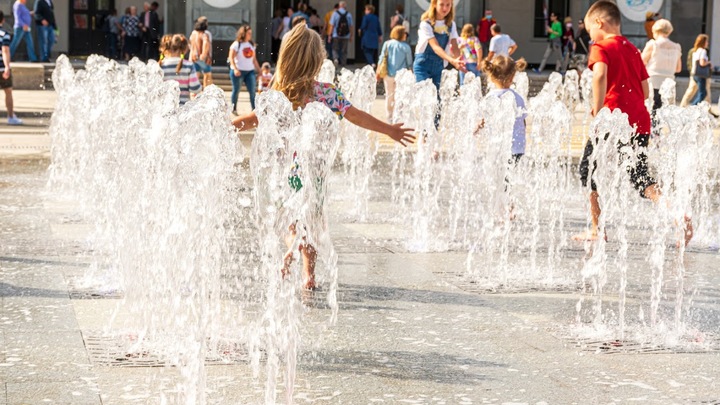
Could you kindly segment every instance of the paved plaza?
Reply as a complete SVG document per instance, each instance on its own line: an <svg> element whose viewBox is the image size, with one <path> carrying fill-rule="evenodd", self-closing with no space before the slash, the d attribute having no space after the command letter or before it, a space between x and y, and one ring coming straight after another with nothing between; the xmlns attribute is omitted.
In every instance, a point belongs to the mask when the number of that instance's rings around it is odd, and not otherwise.
<svg viewBox="0 0 720 405"><path fill-rule="evenodd" d="M365 223L350 222L345 216L349 202L334 197L330 203L331 233L339 256L338 323L320 332L311 326L321 324L330 316L323 291L302 296L305 321L293 403L342 404L400 403L409 404L720 404L720 258L716 249L690 246L685 256L688 284L695 288L689 340L699 344L680 348L660 345L652 347L604 339L578 338L577 332L592 325L576 323L576 306L582 295L581 270L586 253L582 244L569 244L559 269L567 272L568 284L550 288L484 289L466 276L467 252L413 253L403 243L409 232L405 225L377 220L388 208L387 198L373 198L370 220ZM17 110L28 125L19 128L0 124L0 380L0 404L170 404L181 378L177 369L107 354L112 342L103 341L108 331L120 336L126 332L108 326L129 315L123 308L123 291L84 289L78 285L90 266L91 226L73 214L75 207L53 204L45 193L50 143L46 133L55 100L53 92L16 92ZM228 364L208 363L207 397L210 404L262 404L265 377L254 378L250 365L241 359ZM649 278L643 232L637 231L631 247L628 304L634 311L648 302ZM569 231L583 228L586 215L580 196L575 196L567 219ZM615 309L616 279L611 280L606 305ZM580 154L582 124L575 123L574 153ZM342 195L342 174L331 181L332 194ZM383 101L378 99L372 109L382 117ZM253 134L243 133L242 141L248 146ZM672 262L674 250L669 246L667 262ZM668 294L673 276L668 274Z"/></svg>

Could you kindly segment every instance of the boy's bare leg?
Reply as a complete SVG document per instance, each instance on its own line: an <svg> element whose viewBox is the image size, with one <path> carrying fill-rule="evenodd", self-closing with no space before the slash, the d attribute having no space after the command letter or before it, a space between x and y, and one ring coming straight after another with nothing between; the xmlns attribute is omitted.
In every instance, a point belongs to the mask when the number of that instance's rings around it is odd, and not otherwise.
<svg viewBox="0 0 720 405"><path fill-rule="evenodd" d="M687 246L694 234L694 230L691 218L686 215L684 218L684 222L682 228L685 246ZM645 197L657 204L662 194L659 188L656 184L652 184L645 189L644 192Z"/></svg>
<svg viewBox="0 0 720 405"><path fill-rule="evenodd" d="M14 105L12 92L12 88L6 88L4 89L5 95L5 102L8 115L8 119L9 118L14 116Z"/></svg>
<svg viewBox="0 0 720 405"><path fill-rule="evenodd" d="M597 240L598 236L598 229L599 217L601 213L601 209L599 203L599 194L595 191L591 191L589 198L590 203L591 219L591 228L579 234L573 235L572 239L576 241L593 241Z"/></svg>
<svg viewBox="0 0 720 405"><path fill-rule="evenodd" d="M213 84L212 73L210 72L206 73L204 73L203 80L203 88Z"/></svg>

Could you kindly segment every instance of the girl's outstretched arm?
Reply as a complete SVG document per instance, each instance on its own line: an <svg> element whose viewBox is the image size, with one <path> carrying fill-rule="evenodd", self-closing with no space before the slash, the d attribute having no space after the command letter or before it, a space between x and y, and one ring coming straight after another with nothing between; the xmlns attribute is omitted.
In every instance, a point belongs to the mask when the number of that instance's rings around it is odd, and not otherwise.
<svg viewBox="0 0 720 405"><path fill-rule="evenodd" d="M232 122L232 125L236 127L239 131L245 130L249 130L255 128L258 124L258 120L255 111L247 114L236 117Z"/></svg>
<svg viewBox="0 0 720 405"><path fill-rule="evenodd" d="M385 134L397 142L404 146L415 141L415 136L411 135L414 129L408 128L404 128L402 123L394 124L389 124L379 120L373 116L365 112L354 107L350 107L343 116L352 123L368 130Z"/></svg>

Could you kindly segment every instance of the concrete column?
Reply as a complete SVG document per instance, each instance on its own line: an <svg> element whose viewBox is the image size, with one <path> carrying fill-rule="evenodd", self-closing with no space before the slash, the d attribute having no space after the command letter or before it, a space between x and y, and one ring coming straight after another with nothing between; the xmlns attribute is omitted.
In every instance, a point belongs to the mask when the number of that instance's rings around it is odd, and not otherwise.
<svg viewBox="0 0 720 405"><path fill-rule="evenodd" d="M710 51L711 61L714 66L720 66L720 0L713 0L712 5L711 20L710 18L709 25L710 23L709 32L711 33L710 38ZM715 24L716 21L719 24Z"/></svg>

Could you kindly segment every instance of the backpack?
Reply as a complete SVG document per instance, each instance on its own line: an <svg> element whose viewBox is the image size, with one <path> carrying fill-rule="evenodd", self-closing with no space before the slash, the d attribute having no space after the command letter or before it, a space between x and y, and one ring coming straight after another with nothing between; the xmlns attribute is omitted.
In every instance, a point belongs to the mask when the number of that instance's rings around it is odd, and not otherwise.
<svg viewBox="0 0 720 405"><path fill-rule="evenodd" d="M349 23L347 16L347 12L343 13L338 10L339 19L336 30L337 37L342 37L346 36L350 34L350 30Z"/></svg>
<svg viewBox="0 0 720 405"><path fill-rule="evenodd" d="M410 28L410 24L408 20L401 14L396 14L397 19L395 25L396 26L402 26L408 34L409 36Z"/></svg>

